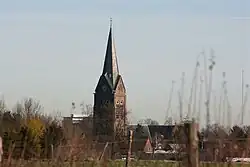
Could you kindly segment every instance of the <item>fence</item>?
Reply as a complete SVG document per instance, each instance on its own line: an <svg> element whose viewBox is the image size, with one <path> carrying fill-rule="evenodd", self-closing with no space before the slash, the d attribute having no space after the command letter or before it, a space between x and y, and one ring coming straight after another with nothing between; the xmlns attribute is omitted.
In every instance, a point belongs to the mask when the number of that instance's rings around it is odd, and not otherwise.
<svg viewBox="0 0 250 167"><path fill-rule="evenodd" d="M51 145L47 147L48 157L42 157L41 155L33 154L31 159L47 160L49 159L53 161L68 162L75 161L80 162L88 160L89 161L104 159L110 159L112 153L115 153L114 159L123 159L129 155L131 155L130 159L145 160L171 160L178 161L192 167L199 165L199 161L220 162L230 162L234 157L234 161L243 161L244 159L239 158L250 157L249 146L249 137L243 137L245 138L234 136L221 138L217 137L202 139L200 139L200 146L198 147L197 129L193 123L185 124L187 130L186 133L186 138L183 140L179 138L165 141L165 145L174 145L174 143L179 143L177 148L171 151L165 150L164 154L153 149L152 152L145 152L145 150L136 150L134 147L142 141L146 143L146 139L134 139L132 138L131 146L129 146L129 142L131 139L125 139L121 141L111 142L94 142L91 140L74 140L66 145L63 144L56 146ZM26 148L25 144L19 141L15 141L10 144L8 148L4 148L4 157L7 162L13 159L18 160L22 158ZM28 151L32 153L32 149L38 149L30 147ZM40 150L45 150L42 146ZM154 144L151 148L155 148Z"/></svg>
<svg viewBox="0 0 250 167"><path fill-rule="evenodd" d="M46 158L46 162L49 159L53 161L60 162L68 162L75 161L79 162L89 160L104 160L110 159L111 155L115 159L123 159L125 154L127 165L128 167L132 158L141 159L159 160L164 159L181 160L190 166L194 167L197 162L198 158L197 149L198 144L197 135L197 129L192 123L185 124L187 137L185 141L186 142L185 147L180 147L179 150L174 151L181 151L185 153L180 156L180 152L160 154L153 149L156 146L152 146L151 143L144 139L133 139L133 133L130 133L130 137L121 141L109 142L105 142L101 143L83 139L73 140L66 145L61 144L57 146L52 146L40 147L40 149L49 153L49 157L43 157L41 154L32 154L38 147L33 148L26 143L22 141L17 141L9 142L9 147L5 148L5 152L4 156L7 163L10 163L12 159L18 160L18 162L25 158L24 154L31 153L30 159L37 159L42 160ZM136 146L140 143L144 143L144 148L140 150L136 150ZM151 148L151 153L145 153L145 148L148 143ZM176 142L178 140L170 140L168 141L164 141L168 144ZM194 156L190 156L191 151Z"/></svg>

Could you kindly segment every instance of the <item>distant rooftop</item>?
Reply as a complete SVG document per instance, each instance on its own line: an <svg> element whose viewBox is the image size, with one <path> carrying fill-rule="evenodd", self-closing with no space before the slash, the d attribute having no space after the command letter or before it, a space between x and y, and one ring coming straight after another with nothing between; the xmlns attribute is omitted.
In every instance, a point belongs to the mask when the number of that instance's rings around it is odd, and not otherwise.
<svg viewBox="0 0 250 167"><path fill-rule="evenodd" d="M74 118L80 118L89 117L89 115L85 114L71 114L71 117Z"/></svg>
<svg viewBox="0 0 250 167"><path fill-rule="evenodd" d="M74 123L78 123L84 119L85 118L91 117L89 116L91 115L83 114L72 114L68 117L64 117L64 120L66 118L70 119L68 118L72 118L72 122Z"/></svg>

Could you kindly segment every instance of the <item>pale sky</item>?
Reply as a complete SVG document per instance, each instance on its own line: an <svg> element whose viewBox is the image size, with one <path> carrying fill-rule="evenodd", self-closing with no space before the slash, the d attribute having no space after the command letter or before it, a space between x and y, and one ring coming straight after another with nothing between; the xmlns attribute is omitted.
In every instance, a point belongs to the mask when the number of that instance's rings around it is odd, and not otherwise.
<svg viewBox="0 0 250 167"><path fill-rule="evenodd" d="M195 66L196 57L204 48L207 54L210 48L214 48L216 65L214 70L213 87L218 99L221 85L223 71L227 72L228 94L233 110L233 118L237 123L238 119L241 93L241 68L245 69L245 80L249 82L250 64L248 57L250 53L249 47L250 41L250 1L246 0L235 1L231 0L211 0L207 1L193 0L187 1L165 0L151 1L147 0L135 1L130 0L122 1L106 0L108 1L58 0L51 1L47 0L40 1L28 0L9 0L0 2L0 54L1 58L0 73L1 77L0 84L0 89L10 109L19 99L29 96L39 99L48 114L58 109L64 116L69 115L72 101L76 102L77 107L83 101L88 104L93 104L93 93L102 70L109 27L109 17L113 18L114 31L119 67L127 88L128 108L132 110L132 121L142 118L150 117L163 123L166 112L172 80L176 81L172 107L172 111L175 116L179 114L177 92L180 87L180 78L183 70L186 74L185 97L187 101ZM249 118L249 108L247 108L247 115ZM212 121L215 116L211 116Z"/></svg>

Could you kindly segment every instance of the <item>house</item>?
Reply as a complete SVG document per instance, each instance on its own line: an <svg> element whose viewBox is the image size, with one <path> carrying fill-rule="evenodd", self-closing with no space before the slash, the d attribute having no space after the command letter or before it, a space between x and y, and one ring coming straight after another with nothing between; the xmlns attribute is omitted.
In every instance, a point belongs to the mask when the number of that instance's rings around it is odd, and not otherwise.
<svg viewBox="0 0 250 167"><path fill-rule="evenodd" d="M180 125L141 125L137 124L139 125L130 125L127 130L132 130L133 132L133 136L132 151L135 152L148 152L159 149L168 150L172 148L168 145L171 144L180 144L184 142L178 139L180 138L183 139L184 134L184 126Z"/></svg>
<svg viewBox="0 0 250 167"><path fill-rule="evenodd" d="M171 150L171 146L170 148L169 144L184 144L186 141L185 133L183 125L148 125L149 131L151 135L153 148L154 146L155 148L155 150L164 150L166 151Z"/></svg>

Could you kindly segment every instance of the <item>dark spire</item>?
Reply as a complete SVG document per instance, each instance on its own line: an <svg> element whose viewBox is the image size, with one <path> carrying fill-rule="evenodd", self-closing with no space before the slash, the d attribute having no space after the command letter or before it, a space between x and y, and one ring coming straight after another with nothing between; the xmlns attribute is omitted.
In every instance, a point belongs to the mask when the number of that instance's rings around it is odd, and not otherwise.
<svg viewBox="0 0 250 167"><path fill-rule="evenodd" d="M110 27L108 39L106 52L104 64L103 71L102 75L106 75L109 79L112 84L113 88L115 84L118 76L119 74L117 59L116 55L116 51L113 37L112 36L112 17L110 20Z"/></svg>

